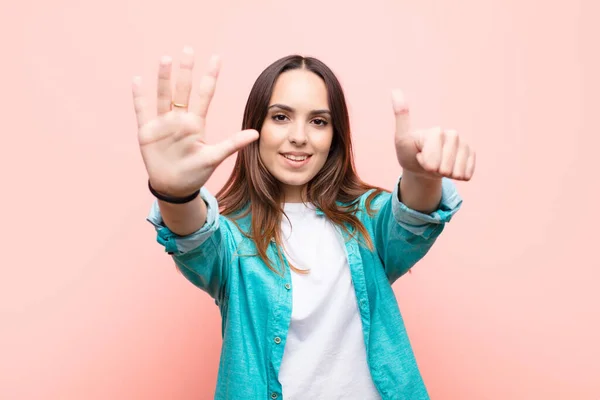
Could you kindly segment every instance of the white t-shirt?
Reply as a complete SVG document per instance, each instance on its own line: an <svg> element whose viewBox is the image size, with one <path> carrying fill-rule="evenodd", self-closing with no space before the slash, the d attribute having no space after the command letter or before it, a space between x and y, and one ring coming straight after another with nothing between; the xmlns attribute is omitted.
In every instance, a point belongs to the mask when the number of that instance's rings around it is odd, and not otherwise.
<svg viewBox="0 0 600 400"><path fill-rule="evenodd" d="M373 383L367 363L361 321L342 238L327 217L317 215L314 206L300 203L285 203L284 209L292 224L283 216L281 226L285 253L290 263L300 269L310 269L310 273L303 275L291 270L293 303L292 316L279 375L284 400L356 399L361 400L381 399Z"/></svg>

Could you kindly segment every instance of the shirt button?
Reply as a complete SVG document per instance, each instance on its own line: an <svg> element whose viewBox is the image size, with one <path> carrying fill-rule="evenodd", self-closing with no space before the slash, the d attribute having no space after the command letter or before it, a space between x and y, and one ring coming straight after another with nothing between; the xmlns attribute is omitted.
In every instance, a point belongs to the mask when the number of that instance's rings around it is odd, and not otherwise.
<svg viewBox="0 0 600 400"><path fill-rule="evenodd" d="M276 344L280 344L281 343L281 339L280 337L276 337L275 336L274 341Z"/></svg>
<svg viewBox="0 0 600 400"><path fill-rule="evenodd" d="M288 283L285 284L285 289L290 290L291 289L291 285Z"/></svg>
<svg viewBox="0 0 600 400"><path fill-rule="evenodd" d="M271 394L271 398L273 399L277 399L278 395L278 394L274 392Z"/></svg>

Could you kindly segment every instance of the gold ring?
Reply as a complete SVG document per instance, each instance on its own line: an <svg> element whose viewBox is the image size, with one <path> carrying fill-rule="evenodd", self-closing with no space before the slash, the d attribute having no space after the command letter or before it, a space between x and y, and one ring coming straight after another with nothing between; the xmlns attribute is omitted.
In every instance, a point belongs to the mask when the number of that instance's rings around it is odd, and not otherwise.
<svg viewBox="0 0 600 400"><path fill-rule="evenodd" d="M172 102L172 106L174 107L181 108L187 108L187 105L185 104L178 103Z"/></svg>

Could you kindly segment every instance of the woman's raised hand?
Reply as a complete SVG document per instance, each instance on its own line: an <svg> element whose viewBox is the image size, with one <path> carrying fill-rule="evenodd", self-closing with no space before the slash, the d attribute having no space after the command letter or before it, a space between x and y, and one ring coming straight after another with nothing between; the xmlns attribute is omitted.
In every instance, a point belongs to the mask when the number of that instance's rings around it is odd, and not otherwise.
<svg viewBox="0 0 600 400"><path fill-rule="evenodd" d="M395 89L392 93L392 103L396 118L396 125L395 144L398 161L404 171L409 171L425 178L439 179L445 177L457 180L469 181L474 173L476 162L476 154L473 148L454 130L440 128L440 127L422 130L411 130L409 108L403 93Z"/></svg>
<svg viewBox="0 0 600 400"><path fill-rule="evenodd" d="M146 97L141 88L141 80L138 76L134 78L132 87L134 107L138 125L138 139L141 152L151 185L156 191L170 196L183 197L193 193L204 185L219 164L229 156L257 139L259 135L255 130L240 131L224 141L214 144L207 144L205 130L206 117L215 89L220 66L218 57L211 58L207 71L202 77L198 88L192 88L194 61L194 53L190 47L184 47L173 91L172 84L172 60L168 57L163 57L159 66L157 92L157 111L156 116L151 115Z"/></svg>

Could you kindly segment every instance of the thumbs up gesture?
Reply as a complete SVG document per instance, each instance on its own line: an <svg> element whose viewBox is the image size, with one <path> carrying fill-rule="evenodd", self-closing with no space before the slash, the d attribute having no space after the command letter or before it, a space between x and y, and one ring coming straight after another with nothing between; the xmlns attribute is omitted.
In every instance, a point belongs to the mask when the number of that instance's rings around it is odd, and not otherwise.
<svg viewBox="0 0 600 400"><path fill-rule="evenodd" d="M174 197L184 197L193 193L205 184L218 165L228 157L250 143L258 139L259 135L256 130L247 130L239 132L219 143L209 143L206 138L205 125L208 110L215 90L219 69L219 58L213 57L197 89L192 87L194 60L193 50L188 47L183 51L174 83L170 58L163 57L158 69L158 82L156 94L156 115L148 109L147 94L142 90L140 78L134 78L132 89L134 107L137 120L139 146L151 185L157 192Z"/></svg>
<svg viewBox="0 0 600 400"><path fill-rule="evenodd" d="M422 178L439 179L443 177L458 180L469 181L473 175L475 167L475 152L458 134L455 130L443 129L438 127L424 130L412 130L410 126L410 113L408 104L402 92L395 89L392 93L392 104L396 119L395 145L398 161L404 171L408 171Z"/></svg>

